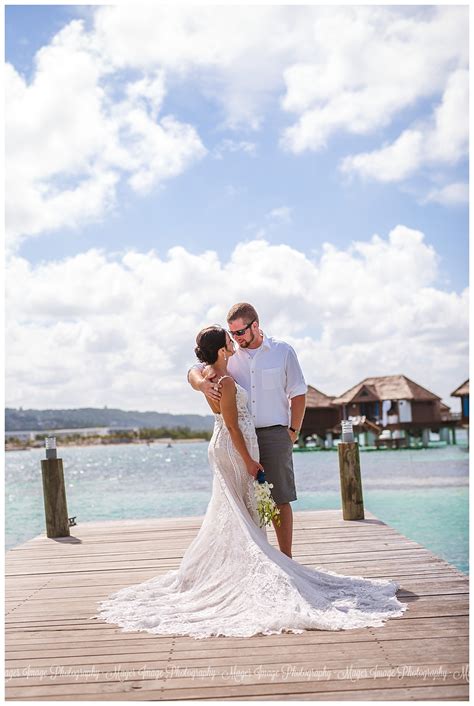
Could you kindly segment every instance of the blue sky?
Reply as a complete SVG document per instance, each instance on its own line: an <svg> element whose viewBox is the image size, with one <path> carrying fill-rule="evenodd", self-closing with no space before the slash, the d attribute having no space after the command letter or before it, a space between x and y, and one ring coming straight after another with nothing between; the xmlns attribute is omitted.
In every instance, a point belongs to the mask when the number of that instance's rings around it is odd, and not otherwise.
<svg viewBox="0 0 474 706"><path fill-rule="evenodd" d="M222 270L233 264L237 247L252 252L252 243L264 242L268 258L286 258L289 278L300 278L292 258L304 257L317 276L333 265L329 289L353 294L353 282L338 280L337 257L359 258L353 242L370 243L375 233L390 246L374 251L379 269L403 241L388 235L399 225L407 230L406 257L431 276L413 274L413 295L426 286L446 296L440 299L440 317L445 304L463 311L462 297L468 282L467 130L450 124L449 117L462 104L467 64L467 40L461 8L432 8L326 9L321 17L317 8L268 8L263 16L250 6L233 20L231 8L213 22L196 16L199 8L171 12L161 24L158 7L153 20L177 38L167 52L147 48L147 28L125 8L94 8L67 6L6 6L6 59L12 66L11 86L16 86L10 134L15 189L12 210L10 270L16 281L20 270L28 280L45 282L52 263L61 276L82 276L76 262L98 248L105 259L120 261L129 251L145 254L152 250L160 261L169 263L169 249L178 246L199 260L208 249L215 252ZM321 324L330 300L318 311L318 324L304 321L287 326L293 308L307 308L296 300L272 307L274 281L263 291L264 276L241 262L238 276L240 284L254 275L265 317L277 335L289 338L309 361L323 359L319 345L347 346L351 344ZM113 145L107 160L88 139L85 128L70 129L66 101L61 104L53 37L63 29L61 39L54 40L71 75L66 88L77 85L91 105L91 133L101 134L100 115L93 123L98 91L105 91L100 109L121 140L133 113L145 132ZM450 364L439 367L432 382L445 396L467 369L467 354L458 325L459 349ZM24 371L12 372L10 402L25 405L43 399ZM35 303L18 313L14 336L23 342L39 334L31 329ZM195 398L186 391L174 405L180 370L173 368L175 380L166 394L166 405L172 412L189 408ZM58 389L50 394L50 406L85 404L87 395L74 389L66 395ZM351 370L352 379L321 375L320 385L334 382L332 392L339 394L370 370ZM63 320L94 339L93 303L75 321ZM334 32L339 41L331 45L323 34L312 46L305 26L310 22ZM267 23L285 39L293 26L296 41L283 49L264 34ZM107 387L89 396L98 403L128 406L119 391L107 398ZM121 103L128 89L142 80L155 81L152 95L142 84L136 102ZM411 65L397 67L396 27L405 42ZM368 53L357 76L348 57L359 57L355 26ZM21 107L34 105L44 123L38 136ZM153 121L165 127L157 139L166 152L147 155L149 140L154 139ZM248 292L230 287L219 310L224 314L234 295L251 299L250 278ZM26 136L34 166L21 162L22 129ZM234 21L250 29L251 39L234 39L232 31ZM197 326L213 308L207 299L193 317ZM371 64L383 56L386 85ZM206 48L215 41L217 49L202 60L199 33ZM388 272L382 286L397 288L397 272ZM136 188L129 179L151 178L151 188ZM80 193L85 177L90 178L93 198ZM123 50L129 22L137 22L132 38ZM77 186L77 206L71 206L66 193ZM41 149L43 136L48 144L54 169ZM76 142L87 156L82 162L71 146ZM64 32L76 18L84 22L72 32ZM365 293L366 300L378 295L374 283ZM63 203L47 201L51 195L67 196ZM392 53L385 54L386 36L394 43ZM196 27L188 39L184 29L196 21ZM439 34L445 26L445 46L439 47ZM42 51L40 84L36 53ZM92 66L103 61L98 78ZM183 144L181 162L173 163ZM441 321L432 321L432 329L440 329ZM307 85L307 70L316 77ZM139 391L132 398L142 407ZM416 230L422 233L422 246L417 241ZM397 333L401 342L409 329ZM166 126L170 114L176 126ZM83 101L70 114L77 116ZM425 304L418 315L427 315Z"/></svg>

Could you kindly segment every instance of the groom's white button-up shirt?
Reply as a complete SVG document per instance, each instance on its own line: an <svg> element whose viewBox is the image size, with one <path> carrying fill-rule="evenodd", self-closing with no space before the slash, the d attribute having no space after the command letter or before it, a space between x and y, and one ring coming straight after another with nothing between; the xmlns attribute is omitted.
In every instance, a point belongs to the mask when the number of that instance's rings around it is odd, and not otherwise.
<svg viewBox="0 0 474 706"><path fill-rule="evenodd" d="M260 428L280 424L285 426L289 424L290 416L289 400L298 395L306 394L307 386L294 349L287 343L263 336L262 345L250 354L247 349L236 346L236 353L228 360L228 371L241 386L248 392L248 406L251 413L256 427Z"/></svg>
<svg viewBox="0 0 474 706"><path fill-rule="evenodd" d="M253 349L250 354L247 350L236 345L236 352L228 360L228 372L248 393L248 407L257 428L279 425L289 426L290 412L289 400L298 395L306 394L307 386L294 349L287 343L264 336L262 344L258 349Z"/></svg>

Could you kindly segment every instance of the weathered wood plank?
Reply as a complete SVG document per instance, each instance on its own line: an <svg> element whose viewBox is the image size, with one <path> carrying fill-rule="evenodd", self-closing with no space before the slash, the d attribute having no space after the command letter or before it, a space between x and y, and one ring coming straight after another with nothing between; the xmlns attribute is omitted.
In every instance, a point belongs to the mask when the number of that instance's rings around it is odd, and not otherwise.
<svg viewBox="0 0 474 706"><path fill-rule="evenodd" d="M381 628L334 632L322 631L244 638L213 638L203 641L185 637L159 636L144 632L124 633L114 625L88 619L95 613L97 602L121 587L143 581L177 566L183 553L200 527L201 518L165 519L91 523L75 528L75 536L56 541L40 536L7 553L6 610L7 699L18 700L173 700L181 699L284 700L381 700L402 699L459 700L467 698L468 622L468 579L465 575L412 540L405 538L367 512L365 521L343 522L339 510L295 513L295 558L308 566L322 567L350 575L393 578L402 585L399 596L410 607L402 617L390 620ZM348 665L362 673L377 666L394 670L410 664L413 669L446 669L444 679L409 674L402 677L340 678ZM331 677L309 681L296 671L327 668ZM211 666L220 673L212 678L193 677L180 670L203 671ZM282 678L286 658L295 672ZM43 674L53 667L66 670L52 677ZM151 674L136 678L144 664ZM128 675L111 677L117 667ZM164 675L166 668L176 670L172 677ZM227 673L236 669L234 683ZM276 543L274 533L269 531L270 542ZM262 674L252 673L258 663ZM158 680L152 671L163 673Z"/></svg>

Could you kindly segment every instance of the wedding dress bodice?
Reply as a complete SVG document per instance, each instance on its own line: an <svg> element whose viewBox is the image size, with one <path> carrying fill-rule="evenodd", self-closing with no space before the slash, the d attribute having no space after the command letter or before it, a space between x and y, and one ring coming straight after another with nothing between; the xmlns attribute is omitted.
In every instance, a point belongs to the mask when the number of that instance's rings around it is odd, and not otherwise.
<svg viewBox="0 0 474 706"><path fill-rule="evenodd" d="M235 381L236 393L236 403L237 407L239 428L240 428L245 439L257 444L257 440L254 423L248 408L248 394L246 390ZM222 429L223 433L228 433L223 417L220 413L215 413L215 421L217 428Z"/></svg>
<svg viewBox="0 0 474 706"><path fill-rule="evenodd" d="M178 569L154 577L144 583L123 588L101 603L98 616L92 616L123 627L124 631L146 631L157 634L189 635L198 638L221 636L247 637L258 634L280 633L284 631L298 633L307 629L338 630L382 625L388 618L400 616L406 608L396 597L398 585L395 581L341 575L320 567L309 568L289 558L268 542L265 529L259 527L253 479L248 473L242 458L235 448L221 415L215 414L214 432L209 444L208 454L213 476L212 495L200 530L186 551ZM239 425L251 456L258 460L258 442L252 419L247 407L247 392L236 383L236 397Z"/></svg>

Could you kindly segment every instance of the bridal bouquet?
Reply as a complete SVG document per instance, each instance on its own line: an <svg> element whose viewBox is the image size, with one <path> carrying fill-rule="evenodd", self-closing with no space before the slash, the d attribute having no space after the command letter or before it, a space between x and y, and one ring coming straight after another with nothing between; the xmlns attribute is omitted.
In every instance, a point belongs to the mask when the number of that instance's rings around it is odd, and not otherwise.
<svg viewBox="0 0 474 706"><path fill-rule="evenodd" d="M277 507L271 495L271 489L273 488L273 484L269 484L265 479L265 475L263 471L259 470L256 478L254 481L255 495L257 503L257 509L260 521L260 527L270 524L274 519L277 525L280 525L280 511Z"/></svg>

